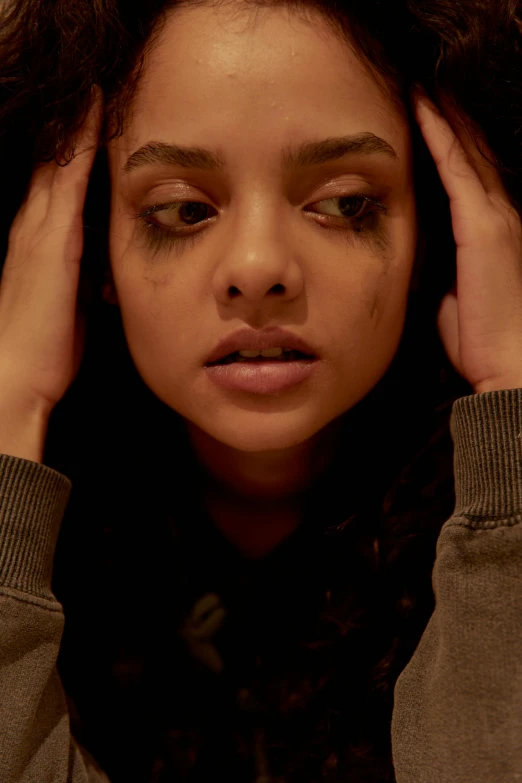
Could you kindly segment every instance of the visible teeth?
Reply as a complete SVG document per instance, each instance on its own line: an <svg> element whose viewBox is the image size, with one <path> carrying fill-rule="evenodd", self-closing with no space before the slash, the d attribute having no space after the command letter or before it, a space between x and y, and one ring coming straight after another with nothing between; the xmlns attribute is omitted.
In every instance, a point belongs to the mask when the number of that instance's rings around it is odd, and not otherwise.
<svg viewBox="0 0 522 783"><path fill-rule="evenodd" d="M254 358L261 355L268 358L275 357L282 355L284 351L288 352L292 349L285 349L278 347L274 348L266 349L260 351L254 350L242 350L238 352L240 356L247 358Z"/></svg>

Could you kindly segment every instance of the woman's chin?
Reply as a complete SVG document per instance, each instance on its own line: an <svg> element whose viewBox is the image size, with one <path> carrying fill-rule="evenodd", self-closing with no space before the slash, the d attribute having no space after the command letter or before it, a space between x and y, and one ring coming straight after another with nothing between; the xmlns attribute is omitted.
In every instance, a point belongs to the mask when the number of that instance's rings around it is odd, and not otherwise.
<svg viewBox="0 0 522 783"><path fill-rule="evenodd" d="M223 445L235 450L252 453L259 452L284 451L295 447L305 442L316 433L304 429L292 427L285 428L280 421L273 426L265 424L233 430L231 422L230 429L218 429L208 433Z"/></svg>
<svg viewBox="0 0 522 783"><path fill-rule="evenodd" d="M284 451L297 447L312 438L329 423L322 418L308 416L302 411L265 413L241 410L237 410L218 415L210 421L200 418L186 418L188 432L194 444L213 441L215 449L221 447L250 453L261 452Z"/></svg>

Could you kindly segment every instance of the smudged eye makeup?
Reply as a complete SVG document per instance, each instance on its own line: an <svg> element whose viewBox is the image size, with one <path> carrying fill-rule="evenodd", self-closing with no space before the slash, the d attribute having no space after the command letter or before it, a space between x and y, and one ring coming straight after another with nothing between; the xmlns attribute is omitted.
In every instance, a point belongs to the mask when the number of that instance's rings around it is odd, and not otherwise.
<svg viewBox="0 0 522 783"><path fill-rule="evenodd" d="M134 215L140 226L140 232L150 250L156 252L176 246L184 249L194 244L206 232L206 227L213 223L218 213L216 209L205 202L181 200L168 203L153 205ZM359 193L320 200L309 206L327 205L326 212L304 211L320 219L319 224L328 230L347 232L356 236L362 234L366 235L379 229L382 216L387 214L388 208L375 197Z"/></svg>

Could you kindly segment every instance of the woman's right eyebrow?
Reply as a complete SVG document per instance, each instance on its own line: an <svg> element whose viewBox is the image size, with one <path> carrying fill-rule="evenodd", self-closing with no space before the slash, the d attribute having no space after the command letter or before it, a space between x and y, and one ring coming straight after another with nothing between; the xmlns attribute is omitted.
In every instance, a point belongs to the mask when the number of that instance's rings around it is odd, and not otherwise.
<svg viewBox="0 0 522 783"><path fill-rule="evenodd" d="M304 142L299 145L286 148L281 152L282 167L287 170L322 164L350 155L383 155L398 161L398 156L390 143L370 132ZM182 167L211 171L222 171L226 166L226 160L219 151L195 146L183 146L152 141L141 147L130 156L123 167L125 173L150 165L174 165Z"/></svg>

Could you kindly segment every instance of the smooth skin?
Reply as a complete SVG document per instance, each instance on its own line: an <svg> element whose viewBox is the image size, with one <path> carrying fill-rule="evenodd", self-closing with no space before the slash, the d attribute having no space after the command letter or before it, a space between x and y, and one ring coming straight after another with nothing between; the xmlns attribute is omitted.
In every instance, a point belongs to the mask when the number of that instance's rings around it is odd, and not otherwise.
<svg viewBox="0 0 522 783"><path fill-rule="evenodd" d="M206 7L172 13L144 69L143 80L126 133L108 145L112 190L110 249L114 299L119 303L129 348L139 373L155 395L185 418L191 443L209 476L209 510L219 528L245 552L263 554L300 522L302 491L327 468L335 445L339 417L369 393L391 364L401 339L417 243L417 219L413 183L411 139L406 112L399 114L344 41L333 34L320 16L309 20L283 8L251 11ZM211 384L203 365L219 339L243 326L260 329L280 324L308 340L322 359L313 378L281 394L261 395L222 391ZM185 200L207 206L194 242L152 250L145 241L150 232L136 216L151 207ZM356 154L298 169L285 169L281 162L282 150L309 142L371 132L393 147L397 156ZM218 151L225 162L221 172L152 162L125 172L128 158L150 143L189 145ZM342 220L339 198L361 192L376 198L388 209L368 217L357 234L354 221ZM183 213L165 208L151 216L156 225L172 229L183 227ZM362 203L352 205L352 215L363 214Z"/></svg>
<svg viewBox="0 0 522 783"><path fill-rule="evenodd" d="M147 65L129 129L108 147L112 180L111 265L113 277L105 296L120 307L130 350L138 370L153 392L185 418L193 445L214 481L210 499L216 522L238 547L254 557L268 551L300 521L297 499L319 464L325 470L334 438L336 419L366 395L388 369L400 341L417 240L409 127L350 51L318 18L313 25L282 9L265 9L254 25L238 24L249 17L209 8L188 9L172 17ZM9 401L19 409L40 407L46 418L77 373L83 338L75 301L83 243L81 213L99 125L92 111L79 140L77 157L65 169L49 163L36 171L23 206L13 225L0 290L0 357L10 383ZM417 119L451 200L453 227L457 244L458 294L445 297L437 322L450 359L477 393L521 386L522 229L497 175L480 161L453 116L454 124L414 97ZM280 323L313 342L323 359L315 381L277 397L225 393L210 384L201 365L219 338L244 325L261 328ZM194 245L151 252L135 215L145 206L183 200L208 204L210 220ZM354 156L298 171L284 172L279 157L285 145L366 131L377 134L397 151L396 161L382 156ZM149 164L126 174L122 170L129 155L151 141L218 148L227 162L221 173ZM338 202L326 200L361 191L372 195L376 189L387 207L380 238L327 230L328 216L339 215ZM180 224L179 212L170 209L153 216L172 229Z"/></svg>

